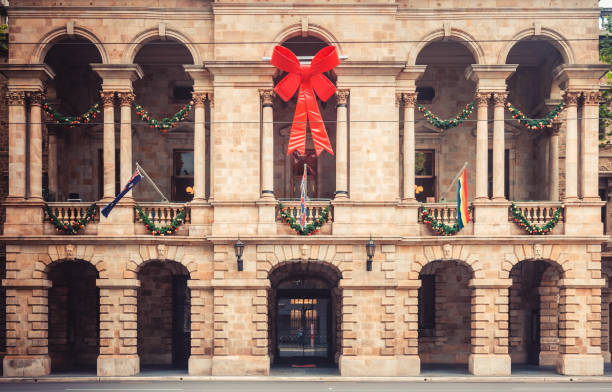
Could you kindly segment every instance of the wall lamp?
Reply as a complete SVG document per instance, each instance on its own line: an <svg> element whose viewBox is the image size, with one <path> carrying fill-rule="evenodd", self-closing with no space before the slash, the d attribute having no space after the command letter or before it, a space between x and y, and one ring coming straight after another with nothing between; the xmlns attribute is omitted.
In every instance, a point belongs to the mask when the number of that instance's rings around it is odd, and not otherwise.
<svg viewBox="0 0 612 392"><path fill-rule="evenodd" d="M244 249L245 244L241 241L239 236L238 235L238 239L233 245L237 259L237 270L239 271L243 271L243 262L242 257Z"/></svg>
<svg viewBox="0 0 612 392"><path fill-rule="evenodd" d="M367 256L366 269L368 271L372 271L372 263L375 252L376 245L372 239L371 234L370 237L369 241L365 244Z"/></svg>

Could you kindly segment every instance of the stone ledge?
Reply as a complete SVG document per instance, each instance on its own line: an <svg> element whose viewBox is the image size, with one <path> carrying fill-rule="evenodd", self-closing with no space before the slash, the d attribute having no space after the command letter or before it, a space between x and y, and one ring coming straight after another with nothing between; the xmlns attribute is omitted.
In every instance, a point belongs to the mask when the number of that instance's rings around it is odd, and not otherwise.
<svg viewBox="0 0 612 392"><path fill-rule="evenodd" d="M96 286L99 288L117 289L121 289L125 288L127 289L132 288L136 288L140 287L140 279L96 279Z"/></svg>
<svg viewBox="0 0 612 392"><path fill-rule="evenodd" d="M40 279L2 279L2 286L7 288L18 289L46 289L52 287L52 283L50 280Z"/></svg>
<svg viewBox="0 0 612 392"><path fill-rule="evenodd" d="M558 287L563 288L561 287L570 288L600 288L606 286L605 279L560 279L558 282Z"/></svg>

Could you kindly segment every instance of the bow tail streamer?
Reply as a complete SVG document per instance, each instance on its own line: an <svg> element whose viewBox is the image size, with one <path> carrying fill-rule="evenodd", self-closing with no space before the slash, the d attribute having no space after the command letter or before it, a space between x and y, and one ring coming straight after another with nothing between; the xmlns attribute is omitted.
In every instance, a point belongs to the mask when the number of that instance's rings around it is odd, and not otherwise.
<svg viewBox="0 0 612 392"><path fill-rule="evenodd" d="M310 127L316 154L318 156L323 150L328 151L332 156L334 154L318 105L313 89L304 89L304 92Z"/></svg>
<svg viewBox="0 0 612 392"><path fill-rule="evenodd" d="M294 150L298 150L301 155L305 156L306 133L308 113L307 113L306 98L304 92L304 90L301 86L298 95L296 108L293 120L288 146L287 155L290 155Z"/></svg>

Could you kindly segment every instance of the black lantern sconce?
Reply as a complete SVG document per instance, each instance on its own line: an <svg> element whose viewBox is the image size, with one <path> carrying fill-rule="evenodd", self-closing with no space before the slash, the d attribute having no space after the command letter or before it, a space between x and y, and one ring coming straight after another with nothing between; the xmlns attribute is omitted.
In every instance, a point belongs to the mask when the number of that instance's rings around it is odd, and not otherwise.
<svg viewBox="0 0 612 392"><path fill-rule="evenodd" d="M243 271L243 262L242 257L244 249L245 244L241 241L239 236L238 235L238 239L234 245L235 254L237 258L237 270L239 271Z"/></svg>
<svg viewBox="0 0 612 392"><path fill-rule="evenodd" d="M366 244L366 251L367 255L366 270L368 271L372 271L372 263L375 252L376 245L372 239L371 234L369 240Z"/></svg>

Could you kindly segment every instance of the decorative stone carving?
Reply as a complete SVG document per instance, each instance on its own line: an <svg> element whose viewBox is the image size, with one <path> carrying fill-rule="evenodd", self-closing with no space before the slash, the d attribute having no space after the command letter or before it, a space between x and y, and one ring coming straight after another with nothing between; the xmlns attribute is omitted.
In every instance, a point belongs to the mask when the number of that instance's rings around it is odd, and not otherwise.
<svg viewBox="0 0 612 392"><path fill-rule="evenodd" d="M207 93L203 92L195 92L193 93L192 94L192 102L193 100L195 106L202 105L202 107L205 103L207 99Z"/></svg>
<svg viewBox="0 0 612 392"><path fill-rule="evenodd" d="M160 260L166 260L167 258L168 250L166 245L164 244L158 244L157 248L158 258Z"/></svg>
<svg viewBox="0 0 612 392"><path fill-rule="evenodd" d="M576 106L578 102L579 97L580 99L581 92L575 91L565 91L563 95L563 98L566 106Z"/></svg>
<svg viewBox="0 0 612 392"><path fill-rule="evenodd" d="M214 106L214 94L212 92L208 92L210 93L207 93L207 97L211 111Z"/></svg>
<svg viewBox="0 0 612 392"><path fill-rule="evenodd" d="M71 260L73 260L75 257L76 250L74 245L72 244L66 244L65 247L66 259Z"/></svg>
<svg viewBox="0 0 612 392"><path fill-rule="evenodd" d="M33 92L28 92L27 95L29 99L31 105L38 106L42 106L42 102L43 102L45 98L45 94L43 92L37 91L31 91Z"/></svg>
<svg viewBox="0 0 612 392"><path fill-rule="evenodd" d="M495 107L501 106L505 106L507 98L509 93L503 92L504 93L498 92L494 93L493 92L493 97L492 99Z"/></svg>
<svg viewBox="0 0 612 392"><path fill-rule="evenodd" d="M302 260L303 259L307 259L307 257L309 250L309 246L305 244L303 244L300 249L301 251Z"/></svg>
<svg viewBox="0 0 612 392"><path fill-rule="evenodd" d="M342 105L346 106L347 104L348 98L350 94L350 90L346 89L338 89L336 92L337 101L337 105Z"/></svg>
<svg viewBox="0 0 612 392"><path fill-rule="evenodd" d="M117 96L120 102L121 106L131 106L133 103L135 98L135 94L132 92L119 92L118 91Z"/></svg>
<svg viewBox="0 0 612 392"><path fill-rule="evenodd" d="M405 107L413 107L416 105L417 99L417 93L415 92L410 92L408 93L402 93L402 99Z"/></svg>
<svg viewBox="0 0 612 392"><path fill-rule="evenodd" d="M447 244L443 245L443 258L446 260L448 260L452 258L452 245L450 244Z"/></svg>
<svg viewBox="0 0 612 392"><path fill-rule="evenodd" d="M542 259L543 255L542 245L538 243L537 243L533 245L533 249L534 259Z"/></svg>
<svg viewBox="0 0 612 392"><path fill-rule="evenodd" d="M7 102L9 106L24 106L25 104L25 92L23 91L10 91L5 94L7 95L6 96Z"/></svg>
<svg viewBox="0 0 612 392"><path fill-rule="evenodd" d="M612 157L600 157L599 160L599 170L602 171L612 171Z"/></svg>
<svg viewBox="0 0 612 392"><path fill-rule="evenodd" d="M101 91L100 94L101 99L104 107L114 105L115 92L111 91Z"/></svg>
<svg viewBox="0 0 612 392"><path fill-rule="evenodd" d="M262 100L262 105L265 106L273 106L273 100L275 96L274 90L270 89L260 89L259 92L260 96Z"/></svg>
<svg viewBox="0 0 612 392"><path fill-rule="evenodd" d="M474 99L478 107L487 106L488 106L491 95L491 93L489 92L477 92Z"/></svg>
<svg viewBox="0 0 612 392"><path fill-rule="evenodd" d="M601 92L597 91L586 91L588 92L584 92L584 105L594 106L598 106L603 99L602 94Z"/></svg>

